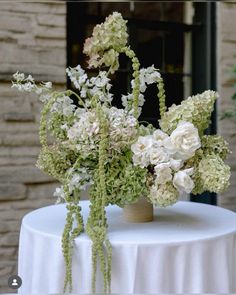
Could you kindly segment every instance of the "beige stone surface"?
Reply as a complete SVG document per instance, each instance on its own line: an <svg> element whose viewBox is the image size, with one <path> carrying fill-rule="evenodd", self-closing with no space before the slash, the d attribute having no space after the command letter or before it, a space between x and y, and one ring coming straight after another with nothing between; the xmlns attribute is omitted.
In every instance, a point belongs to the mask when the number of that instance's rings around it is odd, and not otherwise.
<svg viewBox="0 0 236 295"><path fill-rule="evenodd" d="M11 88L12 74L18 70L27 73L31 73L37 81L52 81L55 88L65 88L66 78L65 74L66 60L66 6L64 1L35 2L33 1L25 3L20 1L0 1L0 122L0 293L4 292L15 293L6 285L9 276L17 273L17 262L19 235L21 221L24 215L33 210L41 207L54 204L56 200L52 193L58 185L55 180L41 172L35 165L40 148L38 133L41 105L36 96L31 94L21 93Z"/></svg>
<svg viewBox="0 0 236 295"><path fill-rule="evenodd" d="M218 89L220 96L218 103L218 111L219 117L226 110L232 109L235 106L232 102L231 97L236 91L233 85L236 81L232 77L232 66L236 64L236 2L226 3L228 2L217 2L217 28L218 26L217 35L217 50L218 54L217 58L218 74ZM218 200L220 206L236 211L236 145L236 119L218 120L219 133L224 136L229 143L230 148L232 152L227 161L232 170L231 181L231 185L227 191L220 196Z"/></svg>

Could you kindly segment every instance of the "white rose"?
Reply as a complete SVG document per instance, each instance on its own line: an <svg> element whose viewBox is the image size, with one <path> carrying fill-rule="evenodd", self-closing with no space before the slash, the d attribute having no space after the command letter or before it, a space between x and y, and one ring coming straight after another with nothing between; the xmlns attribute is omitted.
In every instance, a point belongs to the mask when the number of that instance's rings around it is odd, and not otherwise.
<svg viewBox="0 0 236 295"><path fill-rule="evenodd" d="M168 135L159 129L158 129L154 131L153 136L153 141L154 139L153 145L156 146L163 146L163 140L169 137L168 136Z"/></svg>
<svg viewBox="0 0 236 295"><path fill-rule="evenodd" d="M184 192L189 193L193 190L194 186L195 186L193 181L190 176L193 172L193 168L189 168L191 169L187 169L180 171L176 172L173 179L173 184L177 189L180 192Z"/></svg>
<svg viewBox="0 0 236 295"><path fill-rule="evenodd" d="M188 122L180 122L177 127L172 133L169 138L168 138L164 140L164 145L167 150L172 154L176 154L176 158L177 157L184 160L191 158L194 154L197 149L200 148L201 144L200 139L198 132L198 130L192 123Z"/></svg>
<svg viewBox="0 0 236 295"><path fill-rule="evenodd" d="M154 168L156 176L155 182L157 183L155 184L163 184L167 182L172 180L172 170L170 168L170 163L163 163L156 165Z"/></svg>
<svg viewBox="0 0 236 295"><path fill-rule="evenodd" d="M134 165L139 166L142 168L147 167L150 163L150 159L148 154L146 153L142 153L144 154L134 154L132 158L133 160Z"/></svg>
<svg viewBox="0 0 236 295"><path fill-rule="evenodd" d="M167 162L169 160L169 156L166 152L162 147L157 147L159 148L152 148L150 151L150 163L154 165L156 165L160 163Z"/></svg>
<svg viewBox="0 0 236 295"><path fill-rule="evenodd" d="M147 153L149 153L150 149L151 149L153 140L151 135L150 137L149 135L147 136L140 136L137 141L137 142L131 145L131 148L132 152L136 155Z"/></svg>
<svg viewBox="0 0 236 295"><path fill-rule="evenodd" d="M171 157L170 162L171 168L175 171L177 171L182 168L182 167L184 163L183 164L183 160L172 159Z"/></svg>

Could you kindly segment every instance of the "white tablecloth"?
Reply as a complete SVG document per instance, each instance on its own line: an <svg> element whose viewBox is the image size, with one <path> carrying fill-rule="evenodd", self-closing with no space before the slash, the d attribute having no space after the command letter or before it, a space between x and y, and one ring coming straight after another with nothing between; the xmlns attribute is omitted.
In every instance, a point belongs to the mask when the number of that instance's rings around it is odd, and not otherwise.
<svg viewBox="0 0 236 295"><path fill-rule="evenodd" d="M116 206L108 207L107 212L109 224L109 230L108 235L113 248L112 279L112 293L207 293L231 293L236 292L236 213L215 206L186 202L179 202L173 206L163 209L155 208L155 221L148 223L130 224L122 221L122 209ZM22 279L22 287L17 292L27 294L38 293L61 293L63 289L64 271L64 261L61 249L61 236L65 222L66 210L64 205L54 205L33 211L25 216L23 220L20 237L19 260L19 274ZM84 232L75 242L73 262L73 291L77 293L91 293L90 285L91 281L91 242ZM83 201L82 205L83 217L88 218L88 201ZM98 273L97 292L102 292L102 279Z"/></svg>

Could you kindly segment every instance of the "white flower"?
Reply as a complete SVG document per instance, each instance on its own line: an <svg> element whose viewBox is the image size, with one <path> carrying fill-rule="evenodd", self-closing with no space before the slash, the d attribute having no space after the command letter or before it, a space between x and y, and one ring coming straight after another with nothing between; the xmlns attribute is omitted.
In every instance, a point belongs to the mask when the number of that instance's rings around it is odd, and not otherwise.
<svg viewBox="0 0 236 295"><path fill-rule="evenodd" d="M154 165L156 165L163 162L167 162L169 160L169 156L165 150L163 149L165 148L159 147L152 147L152 149L150 151L150 163Z"/></svg>
<svg viewBox="0 0 236 295"><path fill-rule="evenodd" d="M35 93L39 95L42 94L43 90L43 88L41 88L37 87L35 91ZM42 99L40 98L39 98L40 100ZM42 101L44 101L43 99Z"/></svg>
<svg viewBox="0 0 236 295"><path fill-rule="evenodd" d="M180 193L182 192L191 193L194 187L195 186L193 181L190 176L193 172L193 168L189 168L191 169L187 169L180 171L176 172L173 179L173 185L177 188Z"/></svg>
<svg viewBox="0 0 236 295"><path fill-rule="evenodd" d="M67 134L69 139L71 140L75 140L80 137L80 131L81 133L80 127L80 123L78 122L77 121L74 125L67 130Z"/></svg>
<svg viewBox="0 0 236 295"><path fill-rule="evenodd" d="M96 87L101 88L105 86L106 86L106 84L111 80L106 76L106 72L105 71L101 71L97 77L93 77L90 79L90 83L93 85L98 86Z"/></svg>
<svg viewBox="0 0 236 295"><path fill-rule="evenodd" d="M155 180L156 184L163 184L167 182L172 180L172 170L170 168L170 163L163 163L159 164L154 167L156 178Z"/></svg>
<svg viewBox="0 0 236 295"><path fill-rule="evenodd" d="M143 93L146 91L147 85L151 84L156 83L159 78L160 80L160 74L157 69L154 68L154 65L151 66L147 68L144 68L140 69L140 77L139 75L140 83L140 92ZM134 80L132 80L131 83L132 88L134 88Z"/></svg>
<svg viewBox="0 0 236 295"><path fill-rule="evenodd" d="M44 85L44 87L48 89L51 89L52 87L52 82L46 82L42 84Z"/></svg>
<svg viewBox="0 0 236 295"><path fill-rule="evenodd" d="M28 81L34 83L34 79L31 75L27 75L29 76L25 79Z"/></svg>
<svg viewBox="0 0 236 295"><path fill-rule="evenodd" d="M75 122L67 131L67 135L69 139L70 140L71 140L73 144L76 144L76 148L82 153L86 155L90 152L97 148L98 137L99 127L99 122L95 112L91 111L86 111L82 108L78 108L75 112L75 114L77 117Z"/></svg>
<svg viewBox="0 0 236 295"><path fill-rule="evenodd" d="M55 192L53 194L54 197L58 197L57 198L56 204L58 204L65 201L65 193L63 188L62 186L57 188L56 188Z"/></svg>
<svg viewBox="0 0 236 295"><path fill-rule="evenodd" d="M134 154L132 158L133 160L134 165L137 166L137 165L141 167L142 168L143 168L147 167L150 163L150 158L148 153L145 153L141 154L136 154L136 155Z"/></svg>
<svg viewBox="0 0 236 295"><path fill-rule="evenodd" d="M153 141L152 136L146 135L148 136L141 136L139 137L137 142L131 145L131 149L134 154L136 155L145 154L145 153L149 154L149 152L152 146Z"/></svg>
<svg viewBox="0 0 236 295"><path fill-rule="evenodd" d="M79 174L74 174L71 179L69 183L69 191L72 192L74 188L80 187L80 182L82 178L81 177Z"/></svg>
<svg viewBox="0 0 236 295"><path fill-rule="evenodd" d="M153 136L153 141L154 139L153 145L158 147L159 146L163 146L163 142L167 137L168 139L168 135L159 129L158 129L154 131Z"/></svg>
<svg viewBox="0 0 236 295"><path fill-rule="evenodd" d="M133 99L133 94L128 93L128 95L122 95L121 99L122 101L122 105L126 108L131 106ZM141 107L144 105L145 99L143 94L139 94L138 102L138 106Z"/></svg>
<svg viewBox="0 0 236 295"><path fill-rule="evenodd" d="M39 96L39 100L44 103L48 101L50 101L48 100L52 97L51 96L50 94L42 94Z"/></svg>
<svg viewBox="0 0 236 295"><path fill-rule="evenodd" d="M66 69L66 72L68 76L76 88L80 90L81 86L85 84L87 79L87 75L80 65L76 66L78 67L72 68L70 67Z"/></svg>
<svg viewBox="0 0 236 295"><path fill-rule="evenodd" d="M158 141L159 140L163 140L169 136L161 130L159 129L158 129L154 131L153 136L154 140Z"/></svg>
<svg viewBox="0 0 236 295"><path fill-rule="evenodd" d="M73 103L73 100L68 96L64 95L59 97L58 97L55 103L52 105L51 110L53 112L57 112L62 114L66 116L68 116L72 115L76 107Z"/></svg>
<svg viewBox="0 0 236 295"><path fill-rule="evenodd" d="M176 158L182 159L185 160L191 158L194 154L197 149L200 148L201 144L200 139L198 132L198 130L192 123L188 122L180 122L175 130L171 133L170 137L164 140L164 145L167 150L172 154L176 154Z"/></svg>
<svg viewBox="0 0 236 295"><path fill-rule="evenodd" d="M170 161L171 168L175 171L177 171L182 168L183 164L184 164L183 161L184 160L180 160L171 158Z"/></svg>
<svg viewBox="0 0 236 295"><path fill-rule="evenodd" d="M151 84L156 82L161 77L159 72L154 68L154 65L151 66L145 69L141 69L140 71L140 75L145 83L147 84Z"/></svg>
<svg viewBox="0 0 236 295"><path fill-rule="evenodd" d="M24 73L19 73L17 70L17 72L13 74L13 78L18 81L22 81L26 78L25 77Z"/></svg>
<svg viewBox="0 0 236 295"><path fill-rule="evenodd" d="M25 91L29 92L36 86L30 82L28 82L22 85L24 90Z"/></svg>
<svg viewBox="0 0 236 295"><path fill-rule="evenodd" d="M171 205L172 205L177 202L179 195L178 191L176 189L173 185L172 182L167 182L164 184L157 185L155 184L150 187L150 192L148 196L148 197L152 203L156 206L165 207Z"/></svg>

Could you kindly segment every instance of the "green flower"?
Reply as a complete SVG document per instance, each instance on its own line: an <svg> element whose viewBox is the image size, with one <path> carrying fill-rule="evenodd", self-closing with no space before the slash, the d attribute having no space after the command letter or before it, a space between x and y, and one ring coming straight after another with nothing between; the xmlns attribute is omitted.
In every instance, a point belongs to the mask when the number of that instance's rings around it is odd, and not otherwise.
<svg viewBox="0 0 236 295"><path fill-rule="evenodd" d="M229 185L230 173L230 167L223 162L219 155L209 155L202 158L199 163L197 167L195 168L195 172L193 177L194 179L195 187L192 193L194 194L198 194L202 193L206 191L212 192L219 193L223 192Z"/></svg>
<svg viewBox="0 0 236 295"><path fill-rule="evenodd" d="M177 202L179 195L178 191L176 189L173 185L172 182L166 182L168 183L158 185L154 185L150 188L150 192L148 196L151 202L152 203L156 206L164 207L172 205Z"/></svg>
<svg viewBox="0 0 236 295"><path fill-rule="evenodd" d="M209 126L211 114L214 108L214 103L218 96L217 92L208 90L202 93L203 94L198 94L187 99L183 100L181 104L177 106L173 105L169 108L167 112L164 113L162 117L159 121L161 129L165 132L169 134L176 128L179 122L184 121L191 122L194 126L198 128L199 133L202 135L205 129Z"/></svg>
<svg viewBox="0 0 236 295"><path fill-rule="evenodd" d="M215 154L220 156L222 160L225 160L230 151L228 147L228 143L220 136L216 135L204 135L201 140L202 147L204 154Z"/></svg>
<svg viewBox="0 0 236 295"><path fill-rule="evenodd" d="M108 161L105 166L105 178L106 184L107 198L106 205L115 204L121 207L127 204L135 202L138 198L147 194L146 179L147 174L147 170L133 165L132 161L131 152L126 154L118 154L113 156L113 158ZM92 198L96 198L98 186L98 171L96 171L94 176L95 182L91 189L90 194Z"/></svg>
<svg viewBox="0 0 236 295"><path fill-rule="evenodd" d="M98 67L103 65L111 67L111 72L115 71L119 67L118 56L122 49L126 46L128 38L127 30L126 21L123 19L121 13L115 12L106 18L105 22L95 26L93 30L92 37L86 39L83 52L90 57L89 64L92 67Z"/></svg>

